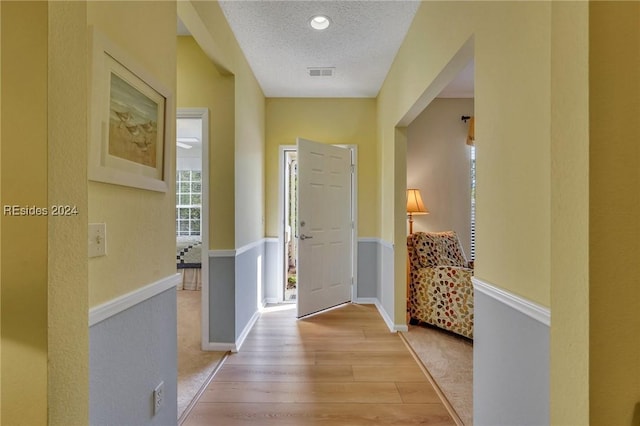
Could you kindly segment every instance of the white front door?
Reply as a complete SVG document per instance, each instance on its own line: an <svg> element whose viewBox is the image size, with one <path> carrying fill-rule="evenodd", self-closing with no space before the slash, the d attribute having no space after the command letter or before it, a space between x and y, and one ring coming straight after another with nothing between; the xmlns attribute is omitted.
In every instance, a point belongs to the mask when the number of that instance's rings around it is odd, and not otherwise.
<svg viewBox="0 0 640 426"><path fill-rule="evenodd" d="M353 240L351 194L351 151L347 149L298 138L298 221L297 308L297 316L301 317L350 301L353 272L352 248Z"/></svg>

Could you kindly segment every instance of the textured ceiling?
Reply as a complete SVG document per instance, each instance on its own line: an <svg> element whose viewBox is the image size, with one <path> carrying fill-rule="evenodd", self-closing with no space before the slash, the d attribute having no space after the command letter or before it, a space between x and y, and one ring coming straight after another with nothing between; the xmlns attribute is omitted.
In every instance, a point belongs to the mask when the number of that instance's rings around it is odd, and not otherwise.
<svg viewBox="0 0 640 426"><path fill-rule="evenodd" d="M248 1L235 0L219 2L227 19L255 75L267 97L373 97L377 95L419 5L418 1L397 0L393 1ZM332 24L326 31L317 31L310 28L308 19L317 14L328 16ZM330 67L334 69L333 77L310 77L308 67Z"/></svg>

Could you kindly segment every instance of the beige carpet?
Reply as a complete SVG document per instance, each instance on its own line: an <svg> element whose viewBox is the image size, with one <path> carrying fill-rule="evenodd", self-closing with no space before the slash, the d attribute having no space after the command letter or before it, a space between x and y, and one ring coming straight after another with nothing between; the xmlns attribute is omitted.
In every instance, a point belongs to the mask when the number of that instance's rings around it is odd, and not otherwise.
<svg viewBox="0 0 640 426"><path fill-rule="evenodd" d="M200 337L201 323L201 291L177 290L177 309L178 325L177 329L178 345L178 383L177 387L178 399L178 418L180 418L198 392L203 386L226 352L201 352L201 341Z"/></svg>
<svg viewBox="0 0 640 426"><path fill-rule="evenodd" d="M410 326L408 332L402 334L421 360L440 388L458 415L465 426L473 425L473 400L472 395L473 373L473 345L471 341L437 329L424 326Z"/></svg>

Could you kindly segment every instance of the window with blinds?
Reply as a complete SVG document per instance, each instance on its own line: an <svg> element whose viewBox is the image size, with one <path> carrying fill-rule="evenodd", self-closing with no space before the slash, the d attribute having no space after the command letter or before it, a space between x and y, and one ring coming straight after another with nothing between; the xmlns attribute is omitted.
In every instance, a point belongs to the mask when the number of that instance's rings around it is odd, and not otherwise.
<svg viewBox="0 0 640 426"><path fill-rule="evenodd" d="M473 260L475 259L476 223L476 150L475 146L471 146L471 162L470 166L471 182L471 217L470 215L471 222L470 251L470 259Z"/></svg>

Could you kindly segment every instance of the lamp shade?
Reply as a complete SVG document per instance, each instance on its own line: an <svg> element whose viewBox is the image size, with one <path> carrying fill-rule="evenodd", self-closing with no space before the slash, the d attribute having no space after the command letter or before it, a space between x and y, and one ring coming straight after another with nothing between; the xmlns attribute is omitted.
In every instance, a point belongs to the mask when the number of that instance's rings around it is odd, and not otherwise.
<svg viewBox="0 0 640 426"><path fill-rule="evenodd" d="M429 212L425 207L421 197L420 190L418 189L407 189L407 213L416 214L428 214Z"/></svg>

